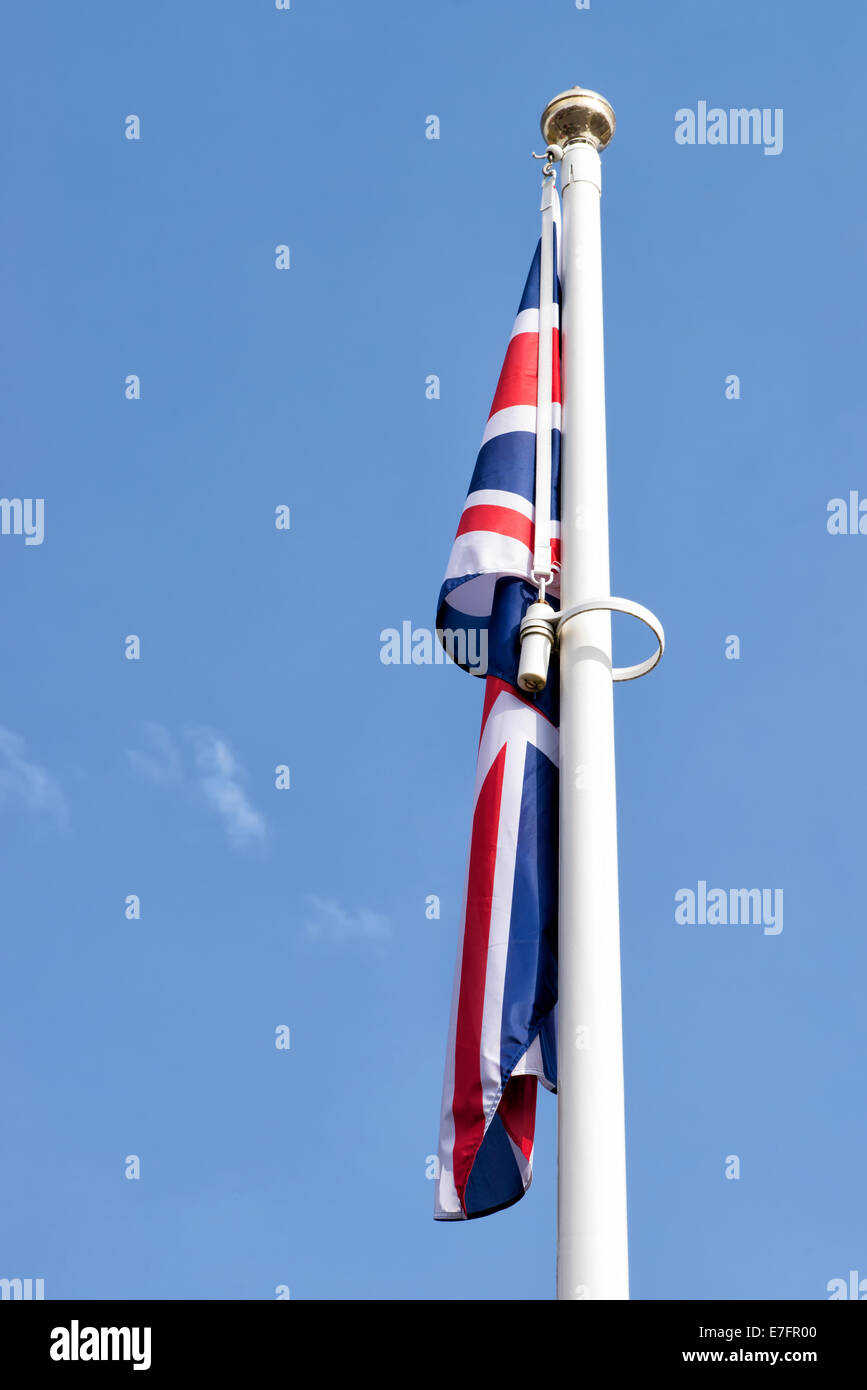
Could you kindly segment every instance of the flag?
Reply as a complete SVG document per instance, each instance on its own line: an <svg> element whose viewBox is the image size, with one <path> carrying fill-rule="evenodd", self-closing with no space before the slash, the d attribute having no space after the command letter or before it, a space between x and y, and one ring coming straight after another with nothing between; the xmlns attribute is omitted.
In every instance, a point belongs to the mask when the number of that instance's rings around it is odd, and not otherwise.
<svg viewBox="0 0 867 1390"><path fill-rule="evenodd" d="M538 597L531 575L533 560L541 241L526 283L440 595L436 629L455 663L486 679L473 806L471 836L444 1077L434 1213L436 1219L468 1219L507 1207L523 1196L532 1179L537 1084L556 1090L558 831L558 671L554 656L546 689L534 697L518 689L519 625L528 604ZM560 207L555 195L554 230L553 339L551 527L554 575L547 592L553 607L559 606L559 504L560 387L558 243Z"/></svg>

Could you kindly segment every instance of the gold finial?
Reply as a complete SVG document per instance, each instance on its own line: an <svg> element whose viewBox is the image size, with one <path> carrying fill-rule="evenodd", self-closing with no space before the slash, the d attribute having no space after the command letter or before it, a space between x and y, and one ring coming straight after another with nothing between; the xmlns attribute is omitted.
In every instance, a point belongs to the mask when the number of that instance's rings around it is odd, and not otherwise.
<svg viewBox="0 0 867 1390"><path fill-rule="evenodd" d="M542 116L541 125L542 134L547 144L554 144L563 147L576 141L585 141L600 150L609 143L614 133L616 124L614 112L610 105L600 94L576 86L558 95L548 103Z"/></svg>

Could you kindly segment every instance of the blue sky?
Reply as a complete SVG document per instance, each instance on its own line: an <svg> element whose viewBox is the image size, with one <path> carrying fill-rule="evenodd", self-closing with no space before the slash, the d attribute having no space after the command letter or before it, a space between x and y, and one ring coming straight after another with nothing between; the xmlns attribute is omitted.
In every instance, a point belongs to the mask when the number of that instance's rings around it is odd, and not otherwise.
<svg viewBox="0 0 867 1390"><path fill-rule="evenodd" d="M50 0L3 16L3 496L45 499L44 542L2 534L0 1046L2 1050L0 1277L44 1277L46 1297L270 1299L285 1284L294 1298L551 1298L554 1288L555 1102L540 1096L535 1186L518 1206L480 1222L435 1226L426 1164L436 1133L482 688L454 668L381 664L382 629L433 624L436 596L538 229L538 116L552 95L579 81L612 101L619 129L602 163L613 588L661 615L669 647L656 673L616 694L632 1293L635 1298L825 1298L827 1281L867 1267L864 1160L864 609L865 536L828 534L827 502L867 486L864 452L864 16L849 4L593 1L444 0L433 6L341 0L197 0L73 6ZM677 145L674 112L698 105L784 109L784 150ZM784 929L677 925L674 893L698 885L783 889ZM645 653L625 618L614 625L620 665ZM426 895L440 895L441 920L425 918ZM427 375L441 376L441 399L425 399ZM141 399L124 398L127 375L140 376ZM727 375L740 376L741 399L725 399ZM740 1180L725 1180L726 1156L740 1157ZM440 116L440 140L424 139L429 114Z"/></svg>

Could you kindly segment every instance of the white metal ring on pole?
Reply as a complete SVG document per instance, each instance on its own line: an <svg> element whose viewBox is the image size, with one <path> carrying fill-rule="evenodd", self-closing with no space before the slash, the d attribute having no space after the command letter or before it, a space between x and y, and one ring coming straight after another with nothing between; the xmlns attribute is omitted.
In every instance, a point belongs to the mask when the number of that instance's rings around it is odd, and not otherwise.
<svg viewBox="0 0 867 1390"><path fill-rule="evenodd" d="M620 668L612 668L611 676L613 681L626 681L636 679L646 674L656 666L663 655L665 643L664 631L660 622L652 612L636 602L617 597L609 597L602 599L591 599L570 607L558 614L556 627L558 635L563 625L574 617L587 612L602 611L620 612L637 619L646 625L655 635L658 645L656 652L649 658L632 666Z"/></svg>

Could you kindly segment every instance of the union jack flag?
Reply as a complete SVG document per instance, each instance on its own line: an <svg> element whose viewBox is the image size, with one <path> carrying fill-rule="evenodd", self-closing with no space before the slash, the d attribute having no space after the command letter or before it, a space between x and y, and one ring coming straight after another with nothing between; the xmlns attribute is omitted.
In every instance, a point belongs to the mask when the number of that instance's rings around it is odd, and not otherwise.
<svg viewBox="0 0 867 1390"><path fill-rule="evenodd" d="M546 690L533 697L517 688L520 620L538 592L531 580L533 561L541 241L526 283L440 595L437 630L464 636L447 648L458 664L486 678L465 894L450 1021L441 1117L434 1217L458 1220L481 1216L511 1205L526 1192L532 1178L537 1082L556 1090L557 908L558 882L558 671L554 657ZM554 576L547 590L552 606L559 607L559 456L560 452L559 208L555 193L554 228L552 458L551 534ZM486 663L467 664L459 653L485 651Z"/></svg>

